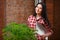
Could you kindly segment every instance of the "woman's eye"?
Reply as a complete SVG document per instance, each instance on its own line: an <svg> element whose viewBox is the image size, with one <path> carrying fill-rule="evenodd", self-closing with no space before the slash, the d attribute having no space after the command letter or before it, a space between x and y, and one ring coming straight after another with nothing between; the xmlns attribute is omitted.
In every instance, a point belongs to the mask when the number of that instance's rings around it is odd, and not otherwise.
<svg viewBox="0 0 60 40"><path fill-rule="evenodd" d="M43 8L38 8L41 9Z"/></svg>

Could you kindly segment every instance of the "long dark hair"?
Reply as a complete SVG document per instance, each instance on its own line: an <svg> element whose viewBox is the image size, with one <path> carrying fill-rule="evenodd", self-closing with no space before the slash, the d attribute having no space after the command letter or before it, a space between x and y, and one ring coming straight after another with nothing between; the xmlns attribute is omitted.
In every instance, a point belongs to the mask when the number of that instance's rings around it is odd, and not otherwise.
<svg viewBox="0 0 60 40"><path fill-rule="evenodd" d="M41 15L48 24L50 26L51 26L47 16L46 9L46 5L43 3L39 3L34 7L36 8L38 4L41 4L42 6L42 10ZM32 15L36 17L37 13L36 15L36 12Z"/></svg>

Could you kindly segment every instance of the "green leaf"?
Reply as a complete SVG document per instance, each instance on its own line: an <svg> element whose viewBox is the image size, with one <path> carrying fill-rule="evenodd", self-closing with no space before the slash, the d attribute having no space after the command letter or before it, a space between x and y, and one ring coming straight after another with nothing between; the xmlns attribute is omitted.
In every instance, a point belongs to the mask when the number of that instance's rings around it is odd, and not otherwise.
<svg viewBox="0 0 60 40"><path fill-rule="evenodd" d="M9 24L2 30L3 34L3 39L6 40L37 40L34 33L34 32L35 31L30 28L25 24L18 24L13 22Z"/></svg>

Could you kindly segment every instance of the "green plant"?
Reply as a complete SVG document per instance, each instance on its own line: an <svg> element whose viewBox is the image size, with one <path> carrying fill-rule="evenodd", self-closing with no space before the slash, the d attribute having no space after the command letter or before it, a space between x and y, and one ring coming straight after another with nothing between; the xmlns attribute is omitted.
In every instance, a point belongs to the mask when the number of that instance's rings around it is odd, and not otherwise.
<svg viewBox="0 0 60 40"><path fill-rule="evenodd" d="M6 40L36 40L36 37L34 35L34 30L30 29L26 24L19 24L15 23L11 23L5 27L2 31L3 31L3 39Z"/></svg>

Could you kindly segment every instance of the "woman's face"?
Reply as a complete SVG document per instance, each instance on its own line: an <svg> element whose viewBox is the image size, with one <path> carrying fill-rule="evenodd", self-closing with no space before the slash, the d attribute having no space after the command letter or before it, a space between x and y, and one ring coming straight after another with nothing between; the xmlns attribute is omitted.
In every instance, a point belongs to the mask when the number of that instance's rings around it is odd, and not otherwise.
<svg viewBox="0 0 60 40"><path fill-rule="evenodd" d="M42 9L42 5L40 4L39 3L35 9L35 11L37 14L41 14Z"/></svg>

